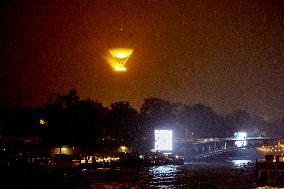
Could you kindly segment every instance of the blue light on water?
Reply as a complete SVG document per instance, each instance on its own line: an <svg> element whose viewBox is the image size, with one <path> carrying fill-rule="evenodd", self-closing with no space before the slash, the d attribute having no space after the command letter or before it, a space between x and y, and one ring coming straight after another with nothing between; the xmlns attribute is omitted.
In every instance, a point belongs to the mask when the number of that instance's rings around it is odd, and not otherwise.
<svg viewBox="0 0 284 189"><path fill-rule="evenodd" d="M249 165L253 163L252 160L232 160L231 162L235 165L233 166L240 167L241 167Z"/></svg>

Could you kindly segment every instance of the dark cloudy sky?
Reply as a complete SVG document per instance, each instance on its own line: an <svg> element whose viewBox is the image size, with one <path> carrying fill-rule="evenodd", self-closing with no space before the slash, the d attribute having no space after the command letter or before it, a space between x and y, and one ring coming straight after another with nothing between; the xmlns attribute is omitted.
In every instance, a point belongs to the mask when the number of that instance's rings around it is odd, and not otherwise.
<svg viewBox="0 0 284 189"><path fill-rule="evenodd" d="M127 100L138 110L146 97L159 97L170 101L189 104L200 103L208 105L221 114L226 114L239 109L270 119L284 118L284 66L283 62L284 36L284 5L283 0L218 0L150 1L135 0L123 1L66 1L41 0L37 1L7 0L1 2L1 37L0 104L15 104L17 88L23 89L22 100L23 104L36 106L48 101L50 94L66 94L71 87L77 89L82 99L89 97L100 101L108 107L112 101ZM124 73L114 73L104 59L109 47L129 47L135 50L127 65L128 71Z"/></svg>

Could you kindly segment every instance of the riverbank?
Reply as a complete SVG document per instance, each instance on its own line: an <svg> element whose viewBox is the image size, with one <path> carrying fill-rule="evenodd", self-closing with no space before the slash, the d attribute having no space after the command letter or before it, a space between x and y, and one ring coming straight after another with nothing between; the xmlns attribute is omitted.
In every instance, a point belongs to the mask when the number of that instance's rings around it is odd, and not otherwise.
<svg viewBox="0 0 284 189"><path fill-rule="evenodd" d="M21 165L13 166L5 169L1 169L1 177L3 181L1 184L3 184L9 188L55 188L67 189L116 188L198 188L245 188L249 189L254 187L254 164L250 167L236 167L229 163L191 162L180 165L166 165L158 166L136 167L112 167L88 169L84 170L70 169L55 169L45 170L35 166L25 166Z"/></svg>
<svg viewBox="0 0 284 189"><path fill-rule="evenodd" d="M1 175L2 183L8 186L7 188L39 188L84 189L107 188L111 189L118 188L174 188L188 188L197 189L195 188L206 189L210 188L225 189L235 188L242 189L250 189L255 188L255 177L254 173L255 165L253 160L255 152L243 151L219 158L212 160L193 162L186 162L181 165L159 165L137 166L95 167L88 169L42 169L36 165L32 166L19 165L15 166L11 165L9 168L1 169ZM239 162L253 161L251 165ZM239 164L233 163L238 161Z"/></svg>

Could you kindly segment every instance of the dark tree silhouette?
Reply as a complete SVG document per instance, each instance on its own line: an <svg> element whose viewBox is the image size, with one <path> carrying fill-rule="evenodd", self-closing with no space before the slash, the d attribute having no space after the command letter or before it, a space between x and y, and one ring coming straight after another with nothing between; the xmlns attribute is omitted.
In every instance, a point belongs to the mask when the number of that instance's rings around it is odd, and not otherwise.
<svg viewBox="0 0 284 189"><path fill-rule="evenodd" d="M37 130L38 130L36 122L37 122L36 118L36 114L34 109L29 107L16 106L12 107L6 106L7 107L2 107L0 110L0 119L2 130L5 135L18 136L32 136L37 134Z"/></svg>
<svg viewBox="0 0 284 189"><path fill-rule="evenodd" d="M120 101L112 104L111 103L111 108L109 113L107 117L108 125L108 134L117 141L120 141L117 143L133 146L137 140L139 135L139 114L133 107L132 108L128 102Z"/></svg>
<svg viewBox="0 0 284 189"><path fill-rule="evenodd" d="M148 148L148 150L153 148L154 140L154 130L163 128L166 129L174 129L176 126L176 117L174 113L173 112L174 106L168 101L162 99L151 97L153 98L149 98L145 99L143 104L142 105L140 110L142 122L141 123L143 129L141 133L142 136L143 134L143 138L145 141L145 148Z"/></svg>
<svg viewBox="0 0 284 189"><path fill-rule="evenodd" d="M74 89L70 89L69 93L65 95L60 95L56 98L55 103L56 104L61 107L63 108L67 108L74 104L77 104L79 102L80 98L77 92L78 91Z"/></svg>
<svg viewBox="0 0 284 189"><path fill-rule="evenodd" d="M102 105L101 103L93 101L94 100L80 100L79 102L75 103L68 108L65 112L67 117L66 118L66 125L68 132L69 130L71 135L70 137L73 141L74 143L79 144L95 144L97 137L102 133L103 127L102 129L103 120L103 116L105 109Z"/></svg>
<svg viewBox="0 0 284 189"><path fill-rule="evenodd" d="M149 126L152 128L156 126L169 125L176 123L175 122L175 116L173 112L172 113L173 107L173 105L169 102L165 100L157 98L151 97L153 98L148 98L144 100L144 102L141 107L140 111L143 118L146 122L147 126Z"/></svg>
<svg viewBox="0 0 284 189"><path fill-rule="evenodd" d="M180 117L180 123L185 126L185 130L186 129L188 133L194 133L194 137L224 137L225 135L225 130L223 117L219 115L215 112L209 107L207 107L201 104L195 104L197 105L190 106L186 106Z"/></svg>
<svg viewBox="0 0 284 189"><path fill-rule="evenodd" d="M275 135L275 133L273 133L274 128L269 128L269 124L262 118L256 116L252 116L246 112L244 111L237 111L232 113L225 116L225 122L226 126L230 131L232 133L240 131L244 131L248 133L249 136L266 136L268 133L271 137L271 135Z"/></svg>
<svg viewBox="0 0 284 189"><path fill-rule="evenodd" d="M283 120L278 120L273 122L269 122L260 117L250 115L244 111L239 111L229 114L224 117L219 115L210 108L201 104L190 105L172 104L168 101L154 97L145 99L139 114L128 102L122 101L113 103L110 108L103 107L101 103L89 99L81 101L76 89L71 89L68 94L62 95L58 95L54 101L51 99L49 104L44 105L36 109L30 107L16 106L12 106L0 107L0 132L1 136L40 136L46 144L59 145L71 144L81 146L89 146L94 150L103 144L103 148L108 145L116 146L123 145L131 146L134 150L147 151L153 147L153 131L158 128L171 129L175 130L175 133L180 133L179 137L187 137L193 133L195 137L231 137L236 131L244 131L248 132L249 136L283 136L284 131L283 126ZM105 138L110 139L113 143L106 143ZM39 124L42 118L46 124Z"/></svg>
<svg viewBox="0 0 284 189"><path fill-rule="evenodd" d="M41 117L43 117L47 120L48 124L46 131L45 138L51 143L55 143L61 145L65 144L82 145L95 145L96 141L98 137L102 132L103 128L102 127L104 121L104 117L106 113L106 109L101 103L91 100L81 100L76 90L71 89L67 95L61 95L56 99L54 104L49 104L41 108Z"/></svg>

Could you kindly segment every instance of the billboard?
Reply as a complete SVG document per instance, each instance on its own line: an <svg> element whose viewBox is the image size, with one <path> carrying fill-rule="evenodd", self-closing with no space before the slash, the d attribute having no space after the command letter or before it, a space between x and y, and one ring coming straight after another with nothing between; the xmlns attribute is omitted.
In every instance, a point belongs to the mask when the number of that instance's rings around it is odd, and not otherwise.
<svg viewBox="0 0 284 189"><path fill-rule="evenodd" d="M246 142L247 138L247 133L245 132L236 132L234 135L234 139L236 139L235 144L237 147L242 147L247 146L247 140Z"/></svg>
<svg viewBox="0 0 284 189"><path fill-rule="evenodd" d="M247 138L247 133L245 132L237 132L234 134L234 138L238 140L246 140Z"/></svg>
<svg viewBox="0 0 284 189"><path fill-rule="evenodd" d="M154 146L156 151L171 151L172 149L172 130L155 130L155 142Z"/></svg>

